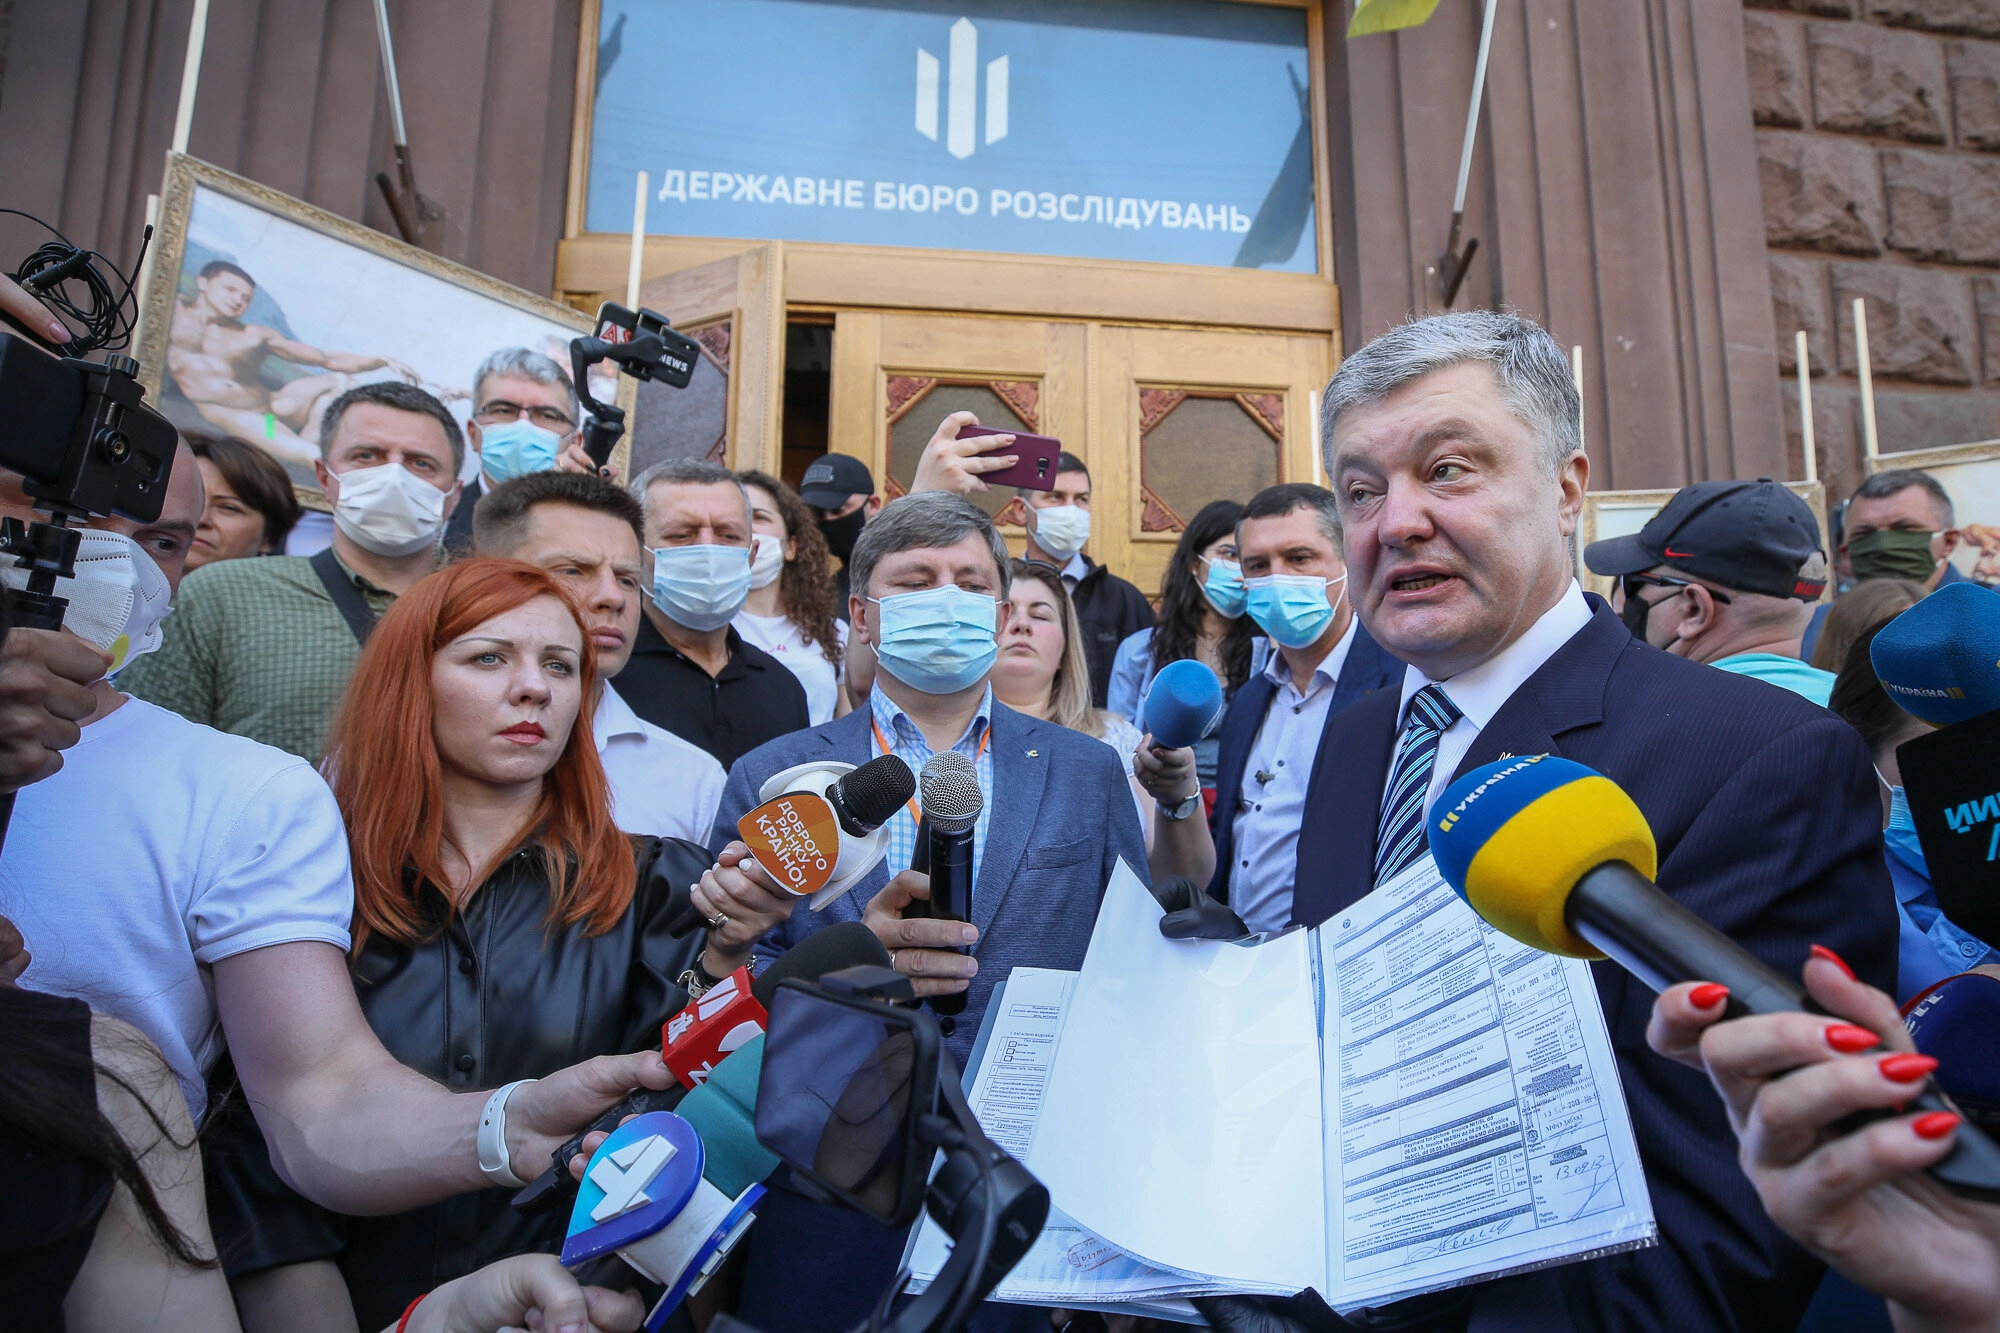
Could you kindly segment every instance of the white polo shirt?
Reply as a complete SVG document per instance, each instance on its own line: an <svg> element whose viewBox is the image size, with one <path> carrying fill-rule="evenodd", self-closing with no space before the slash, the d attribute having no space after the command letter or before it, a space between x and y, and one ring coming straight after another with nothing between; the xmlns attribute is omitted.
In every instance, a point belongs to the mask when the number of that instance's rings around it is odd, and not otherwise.
<svg viewBox="0 0 2000 1333"><path fill-rule="evenodd" d="M605 680L593 718L593 733L610 786L615 822L622 831L640 835L680 837L706 845L726 780L726 772L713 756L666 730L642 720Z"/></svg>

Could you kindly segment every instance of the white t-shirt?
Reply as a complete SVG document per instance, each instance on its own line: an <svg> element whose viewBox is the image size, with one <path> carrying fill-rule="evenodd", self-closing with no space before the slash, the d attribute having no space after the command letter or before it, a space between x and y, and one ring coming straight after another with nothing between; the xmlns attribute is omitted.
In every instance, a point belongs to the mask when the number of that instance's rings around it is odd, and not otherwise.
<svg viewBox="0 0 2000 1333"><path fill-rule="evenodd" d="M785 617L761 617L742 610L731 623L743 639L777 658L799 679L807 694L810 724L817 727L833 719L838 696L838 667L827 661L820 643L807 644L797 626ZM838 641L838 655L843 658L850 626L837 619L834 623Z"/></svg>
<svg viewBox="0 0 2000 1333"><path fill-rule="evenodd" d="M681 837L706 845L726 780L726 772L712 755L642 718L604 681L593 719L593 733L610 784L614 818L620 830L640 835Z"/></svg>
<svg viewBox="0 0 2000 1333"><path fill-rule="evenodd" d="M158 1045L177 1077L197 1121L205 1105L204 1075L224 1048L209 968L220 959L286 942L320 941L346 951L354 906L347 835L331 789L309 763L287 752L203 726L136 698L87 726L57 775L20 790L0 861L0 912L17 924L33 957L21 986L78 998L137 1027Z"/></svg>

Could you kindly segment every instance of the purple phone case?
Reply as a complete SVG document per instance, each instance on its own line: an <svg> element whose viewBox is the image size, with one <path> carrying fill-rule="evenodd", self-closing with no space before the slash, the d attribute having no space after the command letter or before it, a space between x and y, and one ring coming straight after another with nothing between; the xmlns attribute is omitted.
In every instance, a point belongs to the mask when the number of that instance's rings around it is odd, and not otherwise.
<svg viewBox="0 0 2000 1333"><path fill-rule="evenodd" d="M958 433L959 439L1012 433L1015 443L1008 449L1020 459L1015 466L999 472L984 474L982 479L989 485L1001 485L1044 491L1053 489L1062 446L1059 440L1049 437L979 425L961 427Z"/></svg>

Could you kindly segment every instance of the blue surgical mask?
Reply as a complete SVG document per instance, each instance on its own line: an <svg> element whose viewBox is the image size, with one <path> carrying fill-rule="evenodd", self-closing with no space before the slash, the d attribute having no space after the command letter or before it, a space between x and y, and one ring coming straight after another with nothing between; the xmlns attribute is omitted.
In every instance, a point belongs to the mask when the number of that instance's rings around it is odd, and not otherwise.
<svg viewBox="0 0 2000 1333"><path fill-rule="evenodd" d="M481 426L480 462L482 471L496 483L533 473L554 470L562 437L533 423L525 415L515 421Z"/></svg>
<svg viewBox="0 0 2000 1333"><path fill-rule="evenodd" d="M749 548L711 545L691 545L653 549L654 569L652 600L674 622L696 631L709 631L727 625L744 604L752 577Z"/></svg>
<svg viewBox="0 0 2000 1333"><path fill-rule="evenodd" d="M1201 589L1208 602L1222 616L1232 619L1240 617L1244 612L1247 595L1239 563L1205 558L1207 573Z"/></svg>
<svg viewBox="0 0 2000 1333"><path fill-rule="evenodd" d="M993 597L947 585L873 600L879 609L876 654L880 665L898 680L922 692L935 695L953 694L977 684L987 675L997 658L997 601Z"/></svg>
<svg viewBox="0 0 2000 1333"><path fill-rule="evenodd" d="M1338 599L1328 600L1328 589L1335 584L1344 585L1345 579L1329 580L1314 576L1286 575L1267 575L1246 580L1246 603L1249 614L1273 641L1283 647L1303 648L1317 641L1334 617Z"/></svg>
<svg viewBox="0 0 2000 1333"><path fill-rule="evenodd" d="M1904 787L1892 785L1890 818L1884 833L1885 843L1891 855L1918 874L1928 878L1927 865Z"/></svg>

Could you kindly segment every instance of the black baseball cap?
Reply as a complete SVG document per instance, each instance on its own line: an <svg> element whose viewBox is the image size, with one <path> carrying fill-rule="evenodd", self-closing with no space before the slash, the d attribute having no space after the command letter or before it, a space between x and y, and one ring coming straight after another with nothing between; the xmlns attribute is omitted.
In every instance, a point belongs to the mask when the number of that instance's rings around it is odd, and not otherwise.
<svg viewBox="0 0 2000 1333"><path fill-rule="evenodd" d="M803 474L799 491L801 498L810 506L822 509L838 509L856 495L872 495L876 489L870 470L857 458L846 454L827 453L814 461Z"/></svg>
<svg viewBox="0 0 2000 1333"><path fill-rule="evenodd" d="M1725 480L1699 482L1680 489L1638 534L1593 542L1584 551L1584 563L1595 574L1616 577L1664 565L1731 590L1816 601L1826 586L1827 566L1816 517L1807 503L1782 484L1762 477L1756 481Z"/></svg>

